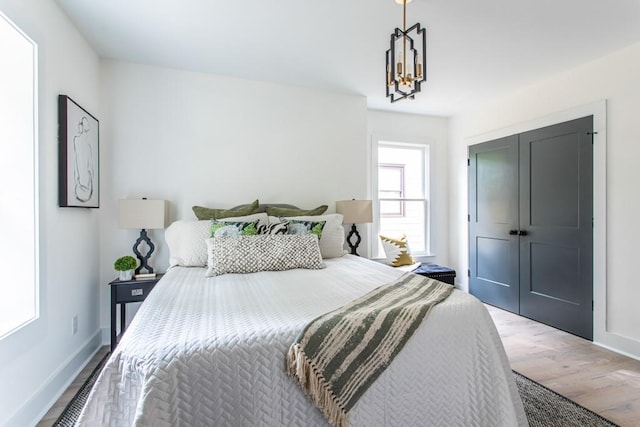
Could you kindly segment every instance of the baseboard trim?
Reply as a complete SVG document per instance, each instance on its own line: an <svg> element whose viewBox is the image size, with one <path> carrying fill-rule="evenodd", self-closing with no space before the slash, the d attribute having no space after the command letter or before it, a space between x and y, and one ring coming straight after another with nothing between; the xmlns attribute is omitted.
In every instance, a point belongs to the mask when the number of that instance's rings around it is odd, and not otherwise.
<svg viewBox="0 0 640 427"><path fill-rule="evenodd" d="M598 341L594 340L593 343L599 346L626 356L640 361L640 343L636 340L617 334L609 332L606 332L604 338Z"/></svg>
<svg viewBox="0 0 640 427"><path fill-rule="evenodd" d="M109 345L110 347L111 341L111 332L110 328L106 328L106 327L101 329L102 337L102 345Z"/></svg>
<svg viewBox="0 0 640 427"><path fill-rule="evenodd" d="M102 330L97 330L92 336L81 345L80 349L70 356L56 371L51 374L33 394L9 419L4 427L12 427L35 426L55 403L87 364L102 346Z"/></svg>

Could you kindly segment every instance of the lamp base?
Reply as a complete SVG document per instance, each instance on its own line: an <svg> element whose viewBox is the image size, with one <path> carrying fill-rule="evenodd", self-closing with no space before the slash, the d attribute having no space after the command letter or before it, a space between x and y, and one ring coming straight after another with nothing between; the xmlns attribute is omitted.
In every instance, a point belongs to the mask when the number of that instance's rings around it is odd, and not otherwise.
<svg viewBox="0 0 640 427"><path fill-rule="evenodd" d="M356 252L358 247L361 242L361 237L357 230L356 225L352 223L351 229L347 236L347 241L348 245L351 250L350 254L358 256L360 255ZM355 243L350 242L355 235L355 239L356 237Z"/></svg>
<svg viewBox="0 0 640 427"><path fill-rule="evenodd" d="M144 267L147 271L147 273L153 273L154 271L152 267L148 265L148 261L154 251L155 247L154 245L148 236L146 230L142 228L139 238L135 242L133 247L133 251L140 263L136 269L134 274L141 274ZM140 251L139 247L142 243L143 242L148 246L148 250L144 256Z"/></svg>

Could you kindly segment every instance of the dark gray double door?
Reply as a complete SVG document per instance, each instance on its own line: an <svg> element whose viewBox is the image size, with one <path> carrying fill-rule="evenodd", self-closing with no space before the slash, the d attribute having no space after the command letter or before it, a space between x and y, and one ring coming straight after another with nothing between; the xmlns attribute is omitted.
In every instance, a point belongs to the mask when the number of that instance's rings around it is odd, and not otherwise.
<svg viewBox="0 0 640 427"><path fill-rule="evenodd" d="M593 219L593 148L592 144L593 118L591 116L468 147L469 149L469 214L470 292L486 303L500 307L591 340L593 335L593 267L592 235Z"/></svg>

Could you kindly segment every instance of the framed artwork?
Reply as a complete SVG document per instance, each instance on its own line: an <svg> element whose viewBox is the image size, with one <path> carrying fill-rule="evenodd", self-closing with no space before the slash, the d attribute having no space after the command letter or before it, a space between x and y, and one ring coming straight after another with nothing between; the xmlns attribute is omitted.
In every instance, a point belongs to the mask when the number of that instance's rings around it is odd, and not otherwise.
<svg viewBox="0 0 640 427"><path fill-rule="evenodd" d="M99 121L66 95L59 95L58 100L59 142L59 207L76 207L99 208Z"/></svg>

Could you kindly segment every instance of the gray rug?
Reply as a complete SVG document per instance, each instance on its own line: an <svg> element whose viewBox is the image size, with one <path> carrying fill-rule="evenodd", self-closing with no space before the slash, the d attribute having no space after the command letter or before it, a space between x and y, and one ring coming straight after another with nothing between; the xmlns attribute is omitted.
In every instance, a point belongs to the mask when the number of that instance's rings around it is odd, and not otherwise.
<svg viewBox="0 0 640 427"><path fill-rule="evenodd" d="M530 427L619 427L618 425L611 422L597 414L566 398L517 372L513 371L518 389L522 399Z"/></svg>
<svg viewBox="0 0 640 427"><path fill-rule="evenodd" d="M591 411L520 374L514 371L515 380L522 398L526 414L531 427L620 427L607 420ZM74 426L94 383L109 355L108 353L100 362L54 424L53 427L70 427Z"/></svg>

